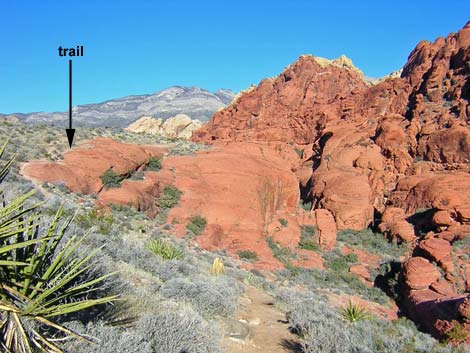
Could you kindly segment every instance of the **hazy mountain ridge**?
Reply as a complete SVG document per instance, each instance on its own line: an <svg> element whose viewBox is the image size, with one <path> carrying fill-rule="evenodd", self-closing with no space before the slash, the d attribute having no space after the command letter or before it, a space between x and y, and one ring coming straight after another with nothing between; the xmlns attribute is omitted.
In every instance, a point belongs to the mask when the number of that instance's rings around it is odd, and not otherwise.
<svg viewBox="0 0 470 353"><path fill-rule="evenodd" d="M229 104L236 94L229 90L221 89L213 93L197 87L187 87L173 86L153 94L133 95L109 100L99 103L80 105L73 107L74 125L106 126L113 127L125 127L144 116L151 116L165 119L180 113L189 115L193 119L198 119L206 122L215 112ZM36 124L43 123L50 123L56 125L66 124L68 120L68 112L35 112L26 114L22 113L0 114L0 117L13 116L26 123Z"/></svg>

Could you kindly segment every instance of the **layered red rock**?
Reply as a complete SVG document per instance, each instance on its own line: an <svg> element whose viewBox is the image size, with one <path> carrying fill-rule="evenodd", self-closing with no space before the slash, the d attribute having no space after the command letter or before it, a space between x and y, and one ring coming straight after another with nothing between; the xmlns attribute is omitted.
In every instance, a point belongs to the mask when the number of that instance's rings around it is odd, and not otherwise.
<svg viewBox="0 0 470 353"><path fill-rule="evenodd" d="M105 188L100 177L109 169L124 177L129 177L134 171L143 170L150 157L162 157L167 150L163 147L153 146L141 146L119 142L106 138L97 138L86 143L65 153L63 160L57 162L41 161L29 162L22 167L22 172L25 177L42 182L59 183L63 184L73 192L85 194L98 194L97 204L107 206L112 204L121 205L131 205L142 211L146 211L151 215L155 214L156 197L163 186L169 183L169 177L160 175L156 177L155 172L145 172L145 180L124 180L120 188Z"/></svg>
<svg viewBox="0 0 470 353"><path fill-rule="evenodd" d="M261 140L291 145L292 149L303 150L296 172L307 200L312 202L312 209L327 209L334 217L337 229L362 229L373 222L374 212L382 214L380 229L390 236L417 246L403 270L407 290L405 300L411 316L426 323L430 330L438 334L452 326L452 320L460 318L453 304L470 288L459 268L465 264L464 256L457 258L458 268L454 265L457 254L449 243L470 236L470 128L470 22L457 33L438 39L433 43L422 41L411 53L400 77L388 79L369 88L355 70L319 64L313 57L304 56L287 68L276 78L264 80L257 87L242 95L229 107L215 114L209 123L193 135L194 140L212 143L216 141L246 141ZM418 235L427 233L426 239L419 239Z"/></svg>
<svg viewBox="0 0 470 353"><path fill-rule="evenodd" d="M323 261L320 255L314 252L298 249L300 238L300 226L306 224L316 224L319 220L322 231L321 240L325 246L334 246L336 233L334 222L327 212L318 218L305 214L299 207L299 192L298 181L291 169L290 164L279 151L266 144L258 143L233 143L226 145L217 143L212 150L198 152L196 156L177 156L166 158L163 163L164 169L174 169L175 186L182 191L180 203L169 213L169 222L174 224L175 233L184 237L186 225L192 216L199 215L207 219L207 226L204 232L194 240L197 245L208 250L223 249L237 257L240 251L246 250L256 253L259 260L253 265L259 269L271 270L284 267L284 264L274 257L267 238L269 237L281 247L289 248L292 254L291 263L296 266L312 268L323 268Z"/></svg>

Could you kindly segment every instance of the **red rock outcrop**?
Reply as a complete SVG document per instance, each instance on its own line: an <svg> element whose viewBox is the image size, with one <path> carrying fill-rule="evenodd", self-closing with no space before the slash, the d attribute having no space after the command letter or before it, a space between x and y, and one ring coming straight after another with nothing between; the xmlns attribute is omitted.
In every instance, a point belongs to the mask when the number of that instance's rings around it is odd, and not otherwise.
<svg viewBox="0 0 470 353"><path fill-rule="evenodd" d="M259 260L255 264L256 268L273 270L284 266L279 260L273 257L273 252L266 241L269 235L279 246L290 248L293 255L292 263L298 266L319 268L323 266L321 256L313 252L297 249L300 239L300 226L305 222L313 224L319 221L323 231L321 239L327 247L334 243L336 234L331 221L326 213L320 220L313 217L299 217L299 193L298 180L290 169L290 163L282 157L280 152L264 143L232 143L228 145L216 145L213 150L199 152L196 157L192 156L169 157L164 160L164 169L170 168L175 171L175 185L183 192L179 205L170 211L169 222L175 221L176 234L184 235L186 224L191 216L200 215L205 217L208 224L205 231L194 240L200 247L210 250L223 249L236 256L240 250L247 250L257 253Z"/></svg>
<svg viewBox="0 0 470 353"><path fill-rule="evenodd" d="M319 245L325 249L332 249L336 241L336 224L330 212L326 210L307 212L298 208L300 196L298 180L292 169L293 161L297 159L295 152L264 143L233 143L226 146L222 144L210 150L201 151L194 156L173 156L163 159L161 171L145 171L143 180L125 179L118 188L103 188L100 176L111 167L116 173L127 176L134 171L143 169L151 156L162 156L165 150L161 148L126 144L107 139L97 139L66 153L63 160L58 162L30 162L23 167L23 173L26 177L43 182L61 182L72 191L87 194L97 194L96 205L105 207L112 204L129 205L146 212L150 216L154 216L158 210L158 198L164 186L174 185L183 192L178 206L170 211L168 222L173 224L175 236L185 236L187 224L194 215L203 216L207 221L207 228L193 241L200 247L210 250L224 249L236 257L243 250L255 252L259 259L252 265L259 269L272 270L282 268L285 264L274 257L267 238L272 237L274 243L283 248L289 248L292 256L286 260L295 266L313 268L324 268L321 254L299 248L301 225L317 225Z"/></svg>
<svg viewBox="0 0 470 353"><path fill-rule="evenodd" d="M415 236L414 228L406 219L405 211L403 209L396 207L392 207L388 206L384 211L381 218L381 222L378 227L379 230L393 239L394 238L400 241L411 242Z"/></svg>
<svg viewBox="0 0 470 353"><path fill-rule="evenodd" d="M469 287L461 266L466 266L465 257L460 257L451 244L470 235L470 44L470 22L457 32L433 42L421 41L410 55L400 77L390 78L373 86L367 86L358 72L348 67L339 67L318 62L312 56L303 56L287 68L276 78L264 80L257 87L242 95L229 107L217 113L206 126L193 134L193 140L211 143L218 141L248 141L259 140L281 142L302 153L295 169L305 199L312 202L312 209L327 209L334 217L337 229L362 229L373 222L374 212L381 214L380 229L391 237L410 243L415 249L403 269L406 303L412 318L425 322L429 329L438 334L452 326L452 320L461 318L456 306ZM424 240L418 237L427 234Z"/></svg>
<svg viewBox="0 0 470 353"><path fill-rule="evenodd" d="M157 181L156 172L145 172L145 179L140 181L134 180L125 180L120 188L112 189L104 188L100 177L109 169L122 176L129 176L132 172L143 169L151 156L161 157L166 152L166 148L153 146L140 146L122 143L106 138L98 138L64 154L64 159L58 162L36 161L25 164L22 169L23 176L40 182L63 183L71 191L86 194L98 194L97 203L103 205L117 204L134 206L138 209L153 215L155 211L155 198L160 190L160 181L164 185L169 183L168 177L163 178L160 174Z"/></svg>
<svg viewBox="0 0 470 353"><path fill-rule="evenodd" d="M325 250L329 251L333 250L336 244L336 236L337 230L336 226L335 221L332 215L328 210L322 209L315 209L314 212L317 229L317 233L319 241L320 246Z"/></svg>

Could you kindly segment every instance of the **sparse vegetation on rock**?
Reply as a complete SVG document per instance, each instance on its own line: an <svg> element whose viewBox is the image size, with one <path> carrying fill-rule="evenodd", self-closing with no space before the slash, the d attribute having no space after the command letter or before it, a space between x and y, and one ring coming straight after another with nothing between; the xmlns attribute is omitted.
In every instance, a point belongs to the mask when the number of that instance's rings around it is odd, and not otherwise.
<svg viewBox="0 0 470 353"><path fill-rule="evenodd" d="M186 226L186 230L192 235L197 236L201 234L204 230L207 224L207 220L203 217L199 215L197 215L190 218L188 223Z"/></svg>
<svg viewBox="0 0 470 353"><path fill-rule="evenodd" d="M300 238L299 247L303 249L315 251L319 251L320 250L320 246L318 240L316 227L315 226L307 225L303 225L305 226L301 226L301 233Z"/></svg>
<svg viewBox="0 0 470 353"><path fill-rule="evenodd" d="M182 193L180 190L173 186L166 186L163 190L159 197L158 203L159 207L164 208L162 209L167 209L175 207L178 203Z"/></svg>
<svg viewBox="0 0 470 353"><path fill-rule="evenodd" d="M238 253L239 257L242 259L249 261L257 261L259 258L257 253L253 251L247 250L240 250Z"/></svg>
<svg viewBox="0 0 470 353"><path fill-rule="evenodd" d="M146 165L146 167L145 169L149 171L157 171L161 170L162 166L162 162L161 158L155 157L150 157Z"/></svg>
<svg viewBox="0 0 470 353"><path fill-rule="evenodd" d="M120 187L121 183L124 179L125 178L118 174L112 169L107 169L100 178L105 188L115 188Z"/></svg>

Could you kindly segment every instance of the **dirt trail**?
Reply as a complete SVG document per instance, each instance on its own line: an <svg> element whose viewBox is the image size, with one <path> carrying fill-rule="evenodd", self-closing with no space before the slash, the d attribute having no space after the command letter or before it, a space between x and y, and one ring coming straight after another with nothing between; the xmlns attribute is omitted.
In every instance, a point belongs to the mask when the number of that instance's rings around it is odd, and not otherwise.
<svg viewBox="0 0 470 353"><path fill-rule="evenodd" d="M246 291L241 300L240 308L235 317L236 320L242 320L247 323L251 334L243 340L226 337L223 341L223 352L230 353L283 353L299 351L298 337L290 333L288 329L288 325L286 321L285 314L275 307L273 298L260 289L252 286L247 286Z"/></svg>

